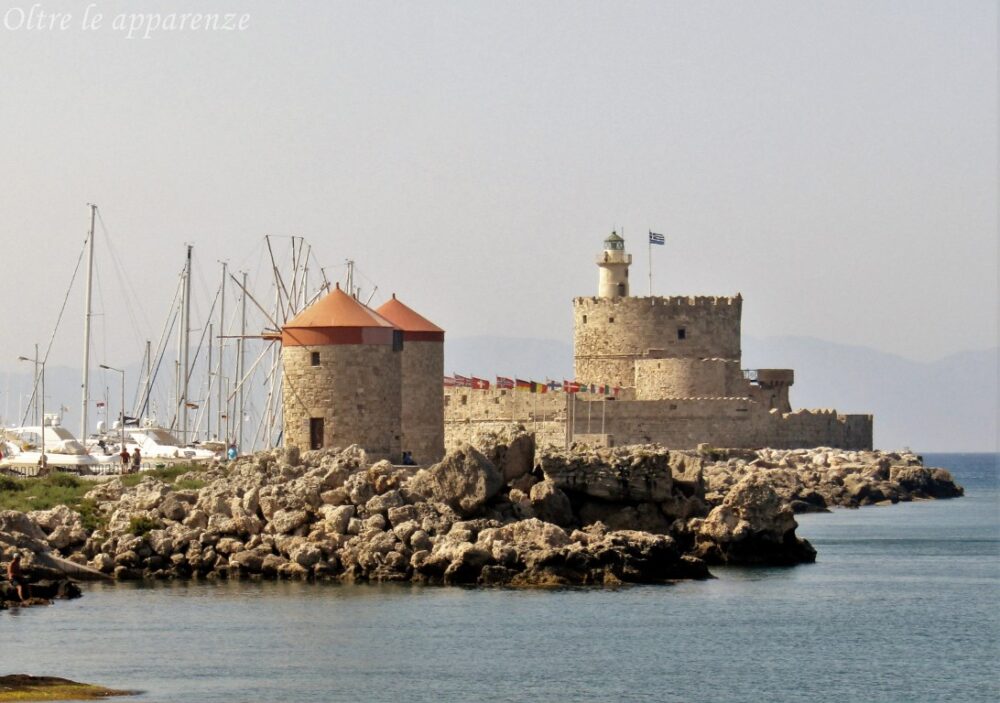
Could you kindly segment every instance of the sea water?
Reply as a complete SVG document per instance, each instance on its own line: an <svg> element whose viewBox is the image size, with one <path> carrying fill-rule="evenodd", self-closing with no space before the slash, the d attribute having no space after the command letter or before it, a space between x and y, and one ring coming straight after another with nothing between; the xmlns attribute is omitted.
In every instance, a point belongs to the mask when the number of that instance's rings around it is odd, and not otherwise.
<svg viewBox="0 0 1000 703"><path fill-rule="evenodd" d="M1000 495L998 455L926 455L927 464L949 468L967 491L964 498L798 516L799 530L819 550L816 564L785 568L713 568L717 580L613 589L516 590L257 582L88 585L83 598L53 606L0 613L0 673L46 674L145 692L129 701L181 701L1000 701Z"/></svg>

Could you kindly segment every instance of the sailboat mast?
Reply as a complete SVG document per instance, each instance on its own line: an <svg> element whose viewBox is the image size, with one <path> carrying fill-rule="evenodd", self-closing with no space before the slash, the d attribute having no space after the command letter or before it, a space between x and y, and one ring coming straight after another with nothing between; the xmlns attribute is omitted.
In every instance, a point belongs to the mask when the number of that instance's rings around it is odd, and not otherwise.
<svg viewBox="0 0 1000 703"><path fill-rule="evenodd" d="M220 332L218 344L219 344L218 351L219 355L217 376L218 386L218 411L219 415L217 424L219 435L222 436L222 423L223 415L227 413L223 400L223 382L222 384L225 325L225 296L227 269L227 262L222 262L222 278L220 296L220 307L219 328ZM228 445L229 439L227 435L226 440Z"/></svg>
<svg viewBox="0 0 1000 703"><path fill-rule="evenodd" d="M246 299L247 273L243 271L242 278L242 284L243 294L241 297L241 335L239 341L239 399L237 433L237 445L240 451L244 451L243 444L244 406L244 387L243 376L245 373L245 349L246 327L247 322L246 313Z"/></svg>
<svg viewBox="0 0 1000 703"><path fill-rule="evenodd" d="M187 444L188 422L189 376L189 366L190 308L192 245L187 245L185 268L184 299L182 330L182 351L181 388L182 392L181 403L181 441Z"/></svg>
<svg viewBox="0 0 1000 703"><path fill-rule="evenodd" d="M94 235L97 205L88 203L90 210L90 225L87 242L88 254L88 263L85 296L85 302L83 352L81 425L80 435L81 441L85 441L88 435L87 429L89 396L89 371L90 337L92 298L92 286L94 251Z"/></svg>

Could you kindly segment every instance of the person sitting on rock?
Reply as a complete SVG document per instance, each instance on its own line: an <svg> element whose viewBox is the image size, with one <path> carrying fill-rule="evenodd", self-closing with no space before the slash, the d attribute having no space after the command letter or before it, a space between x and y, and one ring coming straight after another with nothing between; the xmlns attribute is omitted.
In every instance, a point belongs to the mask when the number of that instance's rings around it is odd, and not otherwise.
<svg viewBox="0 0 1000 703"><path fill-rule="evenodd" d="M24 575L20 562L21 556L16 551L7 568L7 577L12 586L16 587L19 600L23 601L26 599L25 590L29 585Z"/></svg>

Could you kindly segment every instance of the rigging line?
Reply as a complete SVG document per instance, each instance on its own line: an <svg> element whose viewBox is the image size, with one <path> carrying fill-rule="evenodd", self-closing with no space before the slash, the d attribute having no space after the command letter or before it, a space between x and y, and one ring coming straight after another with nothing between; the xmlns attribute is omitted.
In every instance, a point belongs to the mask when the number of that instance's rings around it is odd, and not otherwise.
<svg viewBox="0 0 1000 703"><path fill-rule="evenodd" d="M147 333L152 327L144 311L140 307L139 311L143 319L141 325L135 310L130 301L139 300L137 292L134 288L114 245L114 240L103 219L100 210L98 210L98 217L115 273L123 283L126 290L126 295L122 296L127 315L133 330L139 331L141 326ZM141 335L133 335L133 339L138 339Z"/></svg>
<svg viewBox="0 0 1000 703"><path fill-rule="evenodd" d="M147 411L153 390L153 383L158 373L167 346L169 342L179 307L178 303L184 280L179 276L175 295L168 309L168 322L162 330L156 349L155 362L150 364L151 372L150 377L146 381L142 402L137 406L135 416L138 417Z"/></svg>
<svg viewBox="0 0 1000 703"><path fill-rule="evenodd" d="M72 275L71 280L58 315L54 329L44 354L42 360L47 362L50 353L71 293L77 275L79 271L86 248L86 242L85 240Z"/></svg>
<svg viewBox="0 0 1000 703"><path fill-rule="evenodd" d="M75 280L80 268L84 254L86 250L87 241L86 238L82 247L61 307L57 317L56 323L49 341L41 360L43 363L47 362L56 336L62 320ZM27 406L29 408L34 399L38 389L39 380L36 373L36 378L33 380L32 393ZM26 409L20 423L23 426L27 420L28 410Z"/></svg>
<svg viewBox="0 0 1000 703"><path fill-rule="evenodd" d="M196 365L202 348L204 344L205 337L208 332L208 327L207 325L201 328L201 335L196 348L194 357L189 368L187 376L185 380L189 384L194 373L194 369ZM210 308L206 319L210 319L214 313L215 307L219 297L218 292Z"/></svg>

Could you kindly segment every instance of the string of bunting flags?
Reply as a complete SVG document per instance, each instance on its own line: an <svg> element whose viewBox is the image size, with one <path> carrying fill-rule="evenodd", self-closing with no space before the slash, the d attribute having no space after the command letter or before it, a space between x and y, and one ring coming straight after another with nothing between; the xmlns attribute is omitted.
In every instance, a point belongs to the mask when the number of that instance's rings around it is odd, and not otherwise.
<svg viewBox="0 0 1000 703"><path fill-rule="evenodd" d="M586 384L574 381L564 380L560 382L553 380L542 382L500 376L496 376L493 385L489 380L476 377L468 377L458 374L444 377L444 386L471 388L475 390L503 389L542 394L552 392L579 393L586 393L618 396L620 392L620 387L604 384Z"/></svg>

